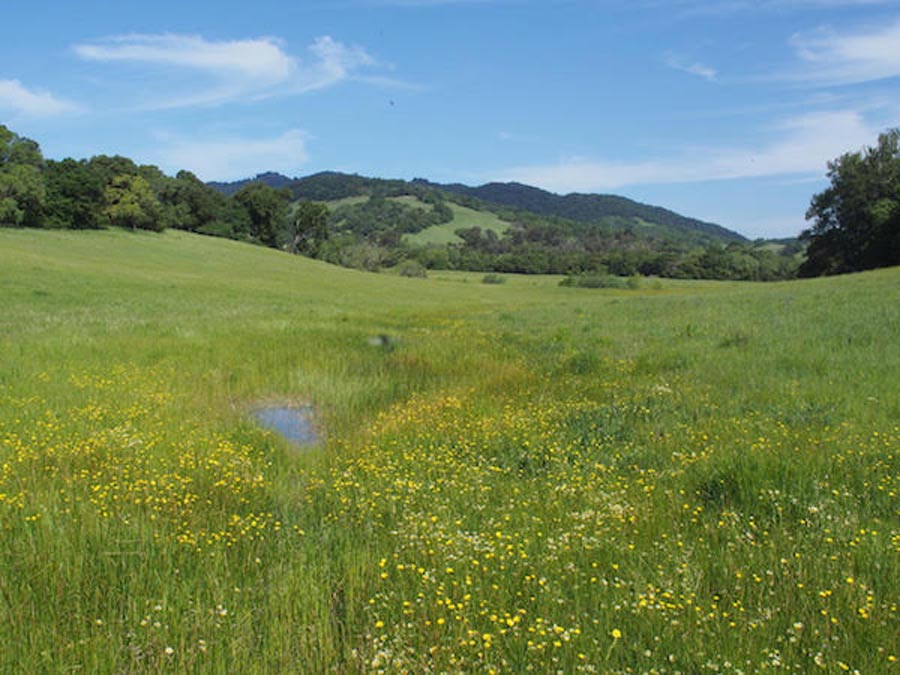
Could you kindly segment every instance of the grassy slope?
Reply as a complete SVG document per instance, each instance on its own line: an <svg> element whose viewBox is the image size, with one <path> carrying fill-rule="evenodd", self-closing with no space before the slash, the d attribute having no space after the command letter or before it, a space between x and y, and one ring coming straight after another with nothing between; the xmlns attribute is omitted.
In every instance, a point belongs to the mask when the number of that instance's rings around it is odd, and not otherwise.
<svg viewBox="0 0 900 675"><path fill-rule="evenodd" d="M415 208L423 210L430 211L431 207L417 197L412 195L404 195L390 198L393 201Z"/></svg>
<svg viewBox="0 0 900 675"><path fill-rule="evenodd" d="M649 669L665 663L688 673L727 663L749 672L779 662L791 670L854 668L883 673L897 656L900 523L898 504L900 270L773 285L670 282L660 291L624 292L558 288L554 278L513 278L497 287L474 283L479 276L444 274L425 280L363 274L232 242L174 233L0 231L0 528L0 588L6 620L0 624L0 670L216 670L502 670ZM251 401L272 397L315 402L330 433L324 449L297 453L245 421ZM385 332L397 340L392 352L370 346L365 338Z"/></svg>
<svg viewBox="0 0 900 675"><path fill-rule="evenodd" d="M486 211L477 211L448 201L448 205L453 212L454 218L451 222L444 224L430 227L418 233L403 235L406 241L420 245L458 243L462 241L455 233L456 229L476 227L494 231L499 235L506 231L510 227L509 223L500 219L493 213ZM413 195L389 198L408 207L430 211L431 207ZM326 202L327 206L333 211L342 206L358 204L368 200L368 196L357 196Z"/></svg>
<svg viewBox="0 0 900 675"><path fill-rule="evenodd" d="M354 196L337 200L333 200L325 202L329 209L333 211L340 207L354 205L368 201L369 197L367 196Z"/></svg>
<svg viewBox="0 0 900 675"><path fill-rule="evenodd" d="M419 245L434 244L460 243L462 240L455 234L456 230L466 228L479 227L483 230L491 230L500 235L508 229L511 224L500 219L493 213L486 211L477 211L448 201L448 205L454 213L454 218L451 222L430 227L418 233L404 236L405 240Z"/></svg>

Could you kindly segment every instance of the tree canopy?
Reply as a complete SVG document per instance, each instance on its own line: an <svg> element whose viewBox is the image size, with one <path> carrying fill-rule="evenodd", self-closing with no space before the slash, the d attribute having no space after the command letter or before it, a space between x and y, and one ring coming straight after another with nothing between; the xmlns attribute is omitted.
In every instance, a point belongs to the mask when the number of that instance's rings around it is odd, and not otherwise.
<svg viewBox="0 0 900 675"><path fill-rule="evenodd" d="M13 226L40 226L46 204L46 188L41 173L44 163L43 157L37 143L14 133L4 126L0 125L0 225Z"/></svg>
<svg viewBox="0 0 900 675"><path fill-rule="evenodd" d="M284 227L288 214L288 206L291 196L290 191L286 189L276 189L262 183L257 182L246 185L234 194L234 198L243 206L249 215L250 223L250 234L252 238L267 246L276 247L278 243L280 230Z"/></svg>
<svg viewBox="0 0 900 675"><path fill-rule="evenodd" d="M801 276L814 276L846 273L900 264L900 128L881 134L875 147L868 147L858 152L846 153L828 164L830 187L813 197L806 217L814 223L800 237L808 242L807 259L800 267Z"/></svg>
<svg viewBox="0 0 900 675"><path fill-rule="evenodd" d="M289 246L290 250L315 258L319 253L323 245L329 238L328 222L329 212L326 205L318 202L306 201L300 201L297 205L291 222L291 226Z"/></svg>
<svg viewBox="0 0 900 675"><path fill-rule="evenodd" d="M164 227L161 217L161 206L148 181L140 175L121 174L112 178L104 193L105 208L104 213L108 218L111 224L134 229L145 229L161 231Z"/></svg>
<svg viewBox="0 0 900 675"><path fill-rule="evenodd" d="M66 229L94 229L112 226L159 231L169 227L236 239L253 239L251 215L241 202L222 194L187 171L181 171L172 179L154 165L139 165L127 157L99 155L86 160L64 159L60 161L45 160L37 141L22 137L0 124L0 226L57 228ZM278 231L267 232L266 243L276 245Z"/></svg>

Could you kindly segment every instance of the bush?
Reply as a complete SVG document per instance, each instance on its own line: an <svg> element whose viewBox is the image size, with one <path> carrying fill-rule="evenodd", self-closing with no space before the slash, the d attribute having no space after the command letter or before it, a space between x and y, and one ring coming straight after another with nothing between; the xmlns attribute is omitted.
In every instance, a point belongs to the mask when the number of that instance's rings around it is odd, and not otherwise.
<svg viewBox="0 0 900 675"><path fill-rule="evenodd" d="M422 264L415 260L406 260L397 265L397 271L400 276L406 277L425 278L427 275L426 269Z"/></svg>
<svg viewBox="0 0 900 675"><path fill-rule="evenodd" d="M602 275L596 274L586 274L582 275L569 275L560 282L560 286L586 288L599 288L624 289L629 287L628 281L624 278L607 274Z"/></svg>
<svg viewBox="0 0 900 675"><path fill-rule="evenodd" d="M496 274L486 274L482 279L482 283L487 284L502 284L506 282L506 278L500 275Z"/></svg>

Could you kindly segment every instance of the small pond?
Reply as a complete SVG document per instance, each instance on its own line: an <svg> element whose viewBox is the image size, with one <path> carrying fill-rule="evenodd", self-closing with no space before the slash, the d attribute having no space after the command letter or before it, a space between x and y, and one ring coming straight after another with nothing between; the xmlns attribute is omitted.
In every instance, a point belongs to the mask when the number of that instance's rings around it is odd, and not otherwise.
<svg viewBox="0 0 900 675"><path fill-rule="evenodd" d="M318 444L320 439L314 424L314 412L311 406L294 407L280 406L266 406L256 408L251 412L261 426L277 433L294 445L303 446L309 446Z"/></svg>

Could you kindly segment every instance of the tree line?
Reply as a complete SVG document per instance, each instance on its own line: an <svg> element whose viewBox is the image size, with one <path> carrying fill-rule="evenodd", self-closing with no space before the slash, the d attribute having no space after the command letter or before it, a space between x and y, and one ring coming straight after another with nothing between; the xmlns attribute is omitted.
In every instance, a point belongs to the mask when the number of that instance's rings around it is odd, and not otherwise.
<svg viewBox="0 0 900 675"><path fill-rule="evenodd" d="M0 226L57 228L87 230L115 226L132 229L161 231L168 227L209 235L229 238L298 251L317 251L310 232L299 233L290 207L292 195L289 189L278 189L259 183L250 183L229 197L207 185L189 171L180 171L173 177L167 176L155 165L139 165L127 157L100 155L85 160L65 159L59 161L44 159L39 144L0 125ZM303 209L302 216L310 218L310 209ZM321 221L322 210L313 209Z"/></svg>
<svg viewBox="0 0 900 675"><path fill-rule="evenodd" d="M750 242L710 242L702 245L640 229L627 220L617 225L583 223L555 217L542 217L521 212L508 212L510 227L503 233L477 227L456 228L457 242L448 244L416 244L404 236L434 225L453 221L453 212L438 194L416 195L417 199L411 202L387 198L377 192L368 197L360 197L332 208L328 218L330 238L320 249L318 257L335 264L369 270L396 266L404 261L413 261L425 269L438 269L535 274L598 274L660 276L666 277L768 281L796 277L798 246L762 247Z"/></svg>
<svg viewBox="0 0 900 675"><path fill-rule="evenodd" d="M806 218L813 221L813 225L802 233L801 239L807 243L807 256L800 268L800 274L807 277L854 272L900 264L900 129L892 129L880 135L876 146L844 154L828 164L829 187L813 197Z"/></svg>
<svg viewBox="0 0 900 675"><path fill-rule="evenodd" d="M603 225L513 210L507 213L511 226L502 234L476 227L457 229L458 243L439 245L414 245L403 236L454 220L446 200L462 202L474 197L441 192L426 182L389 181L327 173L312 180L277 188L259 181L245 182L227 193L206 184L189 171L180 171L172 178L153 165L139 165L126 157L101 155L86 159L45 160L38 144L0 125L0 226L93 229L111 226L156 231L171 228L260 244L368 271L410 262L424 269L451 269L492 272L635 275L738 280L771 280L849 272L900 264L900 129L881 134L877 146L842 155L828 165L829 188L813 196L807 217L813 225L801 235L802 243L774 248L741 241L696 243L687 239L657 236L626 219ZM341 199L349 194L359 197L331 208L310 199ZM804 245L807 253L801 264L798 259Z"/></svg>

